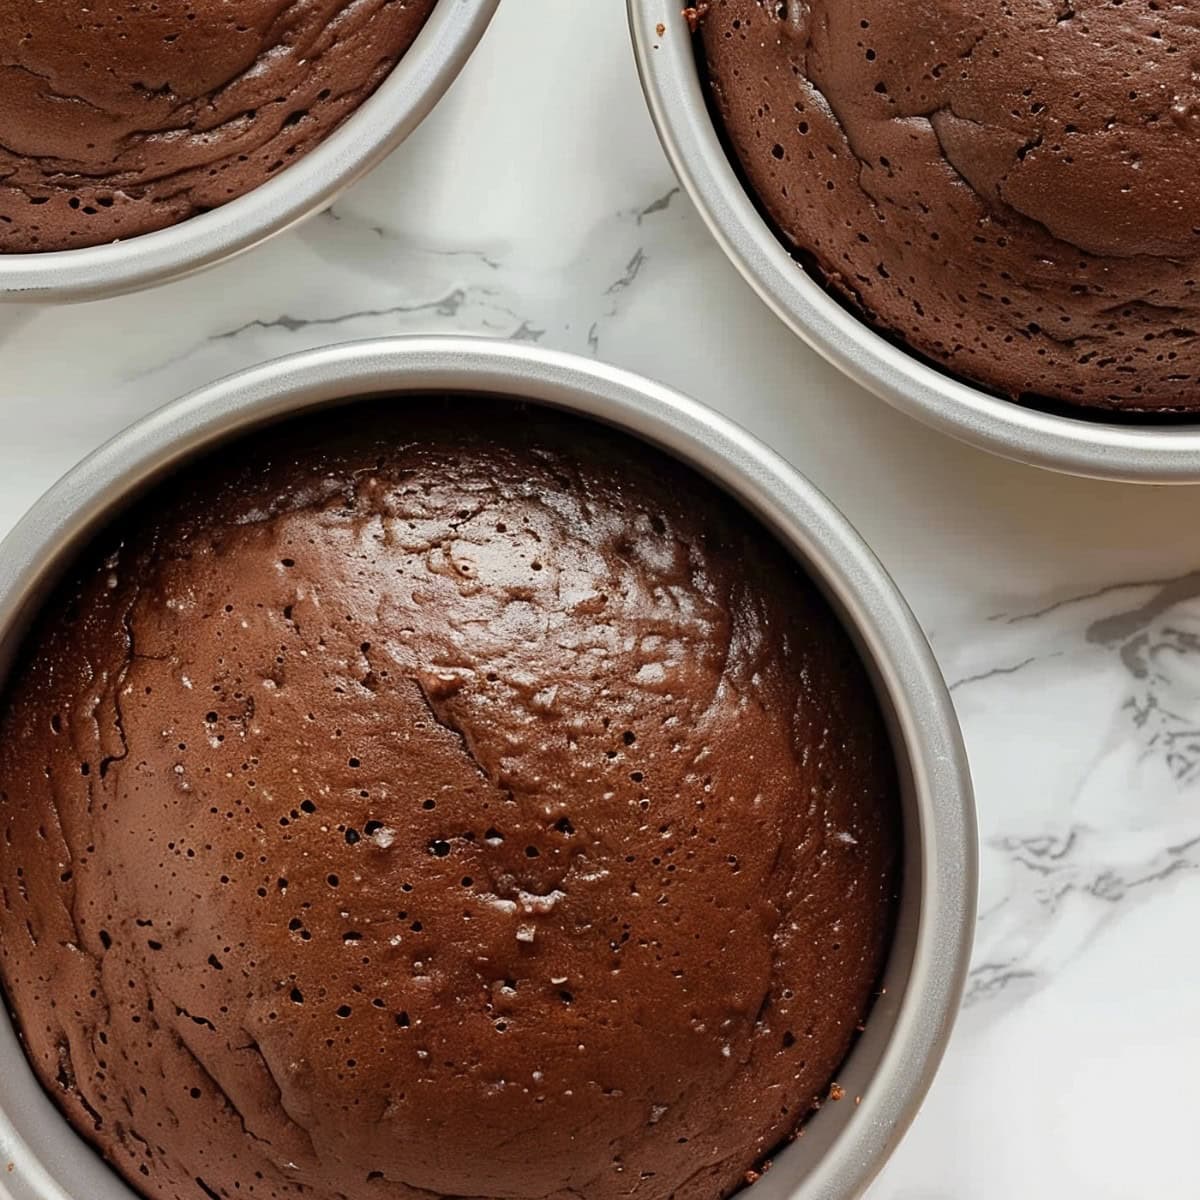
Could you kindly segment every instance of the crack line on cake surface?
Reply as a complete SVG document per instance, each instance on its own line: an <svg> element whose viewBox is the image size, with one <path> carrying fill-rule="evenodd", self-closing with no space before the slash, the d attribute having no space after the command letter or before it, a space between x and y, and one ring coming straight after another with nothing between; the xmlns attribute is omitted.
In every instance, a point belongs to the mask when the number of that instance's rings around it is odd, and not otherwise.
<svg viewBox="0 0 1200 1200"><path fill-rule="evenodd" d="M408 676L415 686L430 715L437 725L452 734L460 742L465 754L475 769L484 780L494 786L512 803L516 804L516 798L511 788L503 786L481 760L467 730L461 725L439 711L435 704L426 684L417 674Z"/></svg>
<svg viewBox="0 0 1200 1200"><path fill-rule="evenodd" d="M180 1031L160 1024L156 1025L175 1041L179 1049L183 1051L192 1062L204 1081L208 1083L212 1091L218 1096L228 1112L235 1118L245 1136L260 1144L271 1145L270 1139L262 1137L249 1128L245 1115L234 1102L225 1088L209 1069Z"/></svg>

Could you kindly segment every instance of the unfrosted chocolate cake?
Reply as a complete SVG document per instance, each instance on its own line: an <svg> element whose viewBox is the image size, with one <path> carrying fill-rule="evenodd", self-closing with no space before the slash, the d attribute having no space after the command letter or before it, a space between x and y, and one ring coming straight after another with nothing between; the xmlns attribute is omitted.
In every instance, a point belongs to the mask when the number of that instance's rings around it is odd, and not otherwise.
<svg viewBox="0 0 1200 1200"><path fill-rule="evenodd" d="M317 145L373 92L416 38L436 0L110 0L5 0L0 21L5 52L0 57L0 253L38 252L98 245L170 226L247 193Z"/></svg>
<svg viewBox="0 0 1200 1200"><path fill-rule="evenodd" d="M0 979L34 1070L71 1123L150 1200L502 1198L712 1200L734 1193L822 1100L872 1003L892 931L901 849L895 767L872 687L840 622L777 541L713 485L640 442L574 417L502 402L436 397L366 403L271 430L223 450L163 484L87 549L32 630L0 700Z"/></svg>
<svg viewBox="0 0 1200 1200"><path fill-rule="evenodd" d="M714 0L697 8L703 61L720 122L748 184L787 243L809 259L831 291L871 323L943 369L1008 397L1131 412L1200 410L1200 189L1195 181L1200 144L1200 6L1147 0L943 0Z"/></svg>

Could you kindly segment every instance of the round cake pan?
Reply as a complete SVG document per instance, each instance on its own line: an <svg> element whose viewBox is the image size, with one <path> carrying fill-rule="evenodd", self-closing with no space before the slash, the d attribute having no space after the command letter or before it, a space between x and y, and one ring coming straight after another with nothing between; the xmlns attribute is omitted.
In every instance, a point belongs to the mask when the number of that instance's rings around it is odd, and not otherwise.
<svg viewBox="0 0 1200 1200"><path fill-rule="evenodd" d="M694 467L735 497L793 552L839 612L870 670L892 737L902 788L905 853L900 913L881 997L838 1077L845 1098L827 1102L753 1189L754 1200L849 1200L860 1195L891 1153L918 1109L945 1048L965 981L974 924L977 866L974 808L966 759L950 699L925 637L882 566L839 512L788 464L736 425L686 397L639 377L594 362L494 341L434 337L361 342L299 354L228 378L161 409L121 434L78 466L40 500L0 546L0 686L35 611L85 540L144 490L185 462L238 436L296 414L385 394L399 405L428 392L511 396L584 415L639 437ZM132 1200L128 1189L70 1129L35 1080L5 1014L0 1013L0 1199L5 1200Z"/></svg>
<svg viewBox="0 0 1200 1200"><path fill-rule="evenodd" d="M1200 425L1113 423L1044 413L992 395L938 371L884 338L839 304L799 264L762 217L731 162L708 108L692 35L679 0L628 0L629 19L642 83L654 123L678 177L726 254L770 308L814 349L869 391L925 424L971 445L1032 465L1095 478L1148 483L1200 483Z"/></svg>
<svg viewBox="0 0 1200 1200"><path fill-rule="evenodd" d="M329 205L341 192L379 162L415 129L451 84L484 33L500 0L438 0L419 36L379 88L348 119L304 157L257 188L227 204L158 231L99 246L34 254L0 254L0 300L38 302L86 301L147 288L180 278L248 250Z"/></svg>

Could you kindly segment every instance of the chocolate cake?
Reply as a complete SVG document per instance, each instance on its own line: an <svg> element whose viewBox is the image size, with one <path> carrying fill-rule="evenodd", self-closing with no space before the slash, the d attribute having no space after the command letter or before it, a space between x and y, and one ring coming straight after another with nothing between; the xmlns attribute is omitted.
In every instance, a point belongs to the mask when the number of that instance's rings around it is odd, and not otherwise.
<svg viewBox="0 0 1200 1200"><path fill-rule="evenodd" d="M895 765L870 683L840 622L780 543L713 485L642 443L579 418L501 401L435 397L367 402L258 433L176 474L93 540L32 628L0 699L0 980L35 1072L73 1126L150 1200L502 1198L710 1200L736 1192L819 1104L840 1097L835 1076L875 995L891 935L902 854Z"/></svg>
<svg viewBox="0 0 1200 1200"><path fill-rule="evenodd" d="M1009 398L1135 413L1200 410L1200 191L1194 175L1200 144L1200 12L1194 4L1104 0L949 0L932 6L907 0L713 0L698 8L700 47L718 118L751 190L786 242L809 261L832 292L868 321L940 368Z"/></svg>
<svg viewBox="0 0 1200 1200"><path fill-rule="evenodd" d="M50 251L97 245L165 228L251 191L318 144L373 92L416 38L436 0L160 0L153 4L132 0L6 0L3 17L5 52L0 63L0 253Z"/></svg>

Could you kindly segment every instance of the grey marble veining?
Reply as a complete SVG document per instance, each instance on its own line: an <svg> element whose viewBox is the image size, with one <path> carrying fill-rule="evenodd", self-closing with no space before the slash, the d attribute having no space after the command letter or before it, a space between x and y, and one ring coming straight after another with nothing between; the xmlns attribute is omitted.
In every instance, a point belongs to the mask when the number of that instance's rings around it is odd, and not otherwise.
<svg viewBox="0 0 1200 1200"><path fill-rule="evenodd" d="M437 111L402 149L325 214L237 261L150 294L66 309L0 308L4 419L0 426L0 533L70 464L136 417L212 377L310 345L405 332L476 332L599 356L678 386L743 422L811 476L846 511L893 573L929 632L962 719L979 791L983 877L978 939L965 1011L945 1066L920 1119L872 1194L880 1200L1011 1200L1012 1196L1184 1200L1197 1194L1190 1117L1200 1096L1200 956L1192 948L1200 921L1200 538L1195 534L1200 496L1187 489L1132 488L1054 476L985 456L923 430L840 377L782 328L725 261L675 182L653 135L635 78L621 5L508 0L472 64Z"/></svg>

